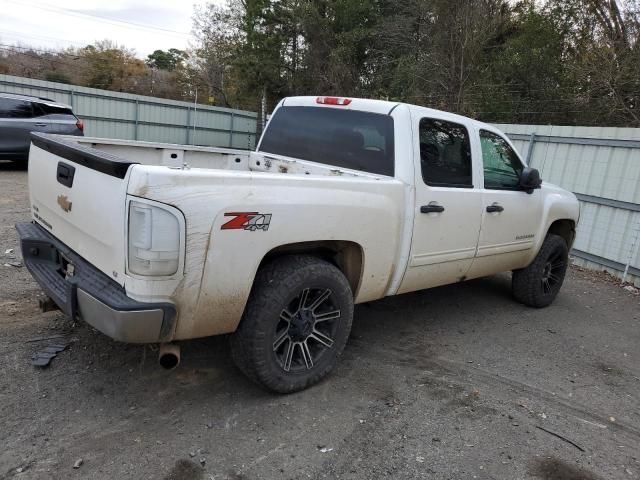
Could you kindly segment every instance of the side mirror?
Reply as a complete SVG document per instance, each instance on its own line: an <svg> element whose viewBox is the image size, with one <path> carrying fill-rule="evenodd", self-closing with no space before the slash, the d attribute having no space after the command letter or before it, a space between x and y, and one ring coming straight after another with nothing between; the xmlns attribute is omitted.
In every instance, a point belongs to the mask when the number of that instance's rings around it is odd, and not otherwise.
<svg viewBox="0 0 640 480"><path fill-rule="evenodd" d="M520 188L530 194L534 192L532 191L541 187L542 181L538 170L530 167L525 167L522 171L520 175Z"/></svg>

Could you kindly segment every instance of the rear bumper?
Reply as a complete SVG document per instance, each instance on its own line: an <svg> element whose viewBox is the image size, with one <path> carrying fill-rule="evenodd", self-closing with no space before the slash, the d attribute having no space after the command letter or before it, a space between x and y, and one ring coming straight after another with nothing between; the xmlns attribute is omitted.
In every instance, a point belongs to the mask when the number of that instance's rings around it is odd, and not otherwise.
<svg viewBox="0 0 640 480"><path fill-rule="evenodd" d="M20 238L24 264L41 287L58 306L64 312L72 318L80 318L115 340L132 343L151 343L168 341L174 330L176 315L175 305L168 303L143 303L129 298L121 286L71 250L40 226L34 223L24 223L15 225Z"/></svg>

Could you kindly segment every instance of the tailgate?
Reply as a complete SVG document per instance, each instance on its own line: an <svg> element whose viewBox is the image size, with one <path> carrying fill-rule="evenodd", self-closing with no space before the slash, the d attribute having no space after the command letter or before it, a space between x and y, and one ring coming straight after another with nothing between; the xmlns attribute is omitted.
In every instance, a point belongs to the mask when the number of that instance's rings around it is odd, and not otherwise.
<svg viewBox="0 0 640 480"><path fill-rule="evenodd" d="M124 275L127 172L130 165L134 164L113 155L80 145L62 136L38 134L34 132L30 149L28 179L33 219L69 248L122 285L124 281Z"/></svg>

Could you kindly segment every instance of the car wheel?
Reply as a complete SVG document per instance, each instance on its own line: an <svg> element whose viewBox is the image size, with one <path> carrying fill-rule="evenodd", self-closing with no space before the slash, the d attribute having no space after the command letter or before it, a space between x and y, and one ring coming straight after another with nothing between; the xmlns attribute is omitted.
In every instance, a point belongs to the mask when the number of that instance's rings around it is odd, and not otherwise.
<svg viewBox="0 0 640 480"><path fill-rule="evenodd" d="M320 381L333 369L346 344L350 332L353 315L353 296L348 282L340 270L332 264L316 257L299 255L283 257L273 261L259 270L242 319L238 329L231 338L231 352L236 365L250 378L270 390L280 393L290 393L304 389Z"/></svg>
<svg viewBox="0 0 640 480"><path fill-rule="evenodd" d="M513 272L512 281L512 291L517 300L529 306L539 308L545 307L551 304L557 295L563 283L568 265L568 247L566 241L558 235L549 234L545 239L541 248L533 262L527 267Z"/></svg>

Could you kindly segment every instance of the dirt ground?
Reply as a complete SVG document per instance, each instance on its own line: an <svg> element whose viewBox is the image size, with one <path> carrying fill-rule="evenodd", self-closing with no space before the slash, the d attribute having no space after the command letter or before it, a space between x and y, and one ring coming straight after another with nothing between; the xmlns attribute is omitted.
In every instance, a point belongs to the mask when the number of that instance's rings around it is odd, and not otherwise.
<svg viewBox="0 0 640 480"><path fill-rule="evenodd" d="M271 395L246 380L230 362L226 338L214 338L183 343L183 364L171 373L157 367L157 348L119 344L81 323L74 324L58 312L40 313L36 304L41 292L24 267L9 264L21 261L14 223L29 220L26 172L0 163L0 479L288 479L311 478L372 479L376 478L593 480L594 479L640 479L640 298L603 277L573 268L555 304L544 310L532 310L512 301L508 274L383 300L357 307L352 336L337 370L317 387L289 396ZM32 354L55 340L36 340L61 334L72 345L43 370L29 364Z"/></svg>

